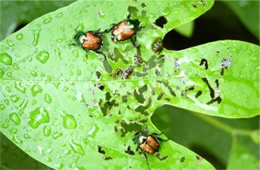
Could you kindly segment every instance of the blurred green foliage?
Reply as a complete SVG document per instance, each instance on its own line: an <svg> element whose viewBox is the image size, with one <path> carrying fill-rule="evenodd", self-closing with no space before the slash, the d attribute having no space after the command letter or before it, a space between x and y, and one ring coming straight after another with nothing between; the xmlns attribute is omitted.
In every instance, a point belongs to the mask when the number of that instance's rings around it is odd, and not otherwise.
<svg viewBox="0 0 260 170"><path fill-rule="evenodd" d="M259 1L251 0L241 0L235 1L227 0L223 0L224 3L237 15L240 20L248 29L255 37L259 39L259 28L260 24L259 15L260 8Z"/></svg>
<svg viewBox="0 0 260 170"><path fill-rule="evenodd" d="M243 167L247 165L247 157L249 162L247 166L258 168L259 154L259 144L256 143L251 139L250 134L255 130L259 129L259 116L248 119L230 119L207 116L171 106L166 105L157 109L152 118L153 123L168 137L178 143L187 147L196 152L214 165L218 169L223 169L227 168L237 167L238 163L245 164ZM242 134L233 134L232 134L231 130L242 130ZM241 155L246 158L246 160L240 159ZM244 131L249 133L243 134ZM235 152L238 151L239 155ZM259 137L259 131L258 133L258 139Z"/></svg>
<svg viewBox="0 0 260 170"><path fill-rule="evenodd" d="M70 4L71 3L76 0L58 0L60 1L52 0L47 1L43 0L29 0L31 1L24 0L10 1L6 0L8 1L0 1L0 18L0 40L4 39L6 37L15 31L19 29L27 24L33 20L41 16L46 13L51 12L57 9Z"/></svg>

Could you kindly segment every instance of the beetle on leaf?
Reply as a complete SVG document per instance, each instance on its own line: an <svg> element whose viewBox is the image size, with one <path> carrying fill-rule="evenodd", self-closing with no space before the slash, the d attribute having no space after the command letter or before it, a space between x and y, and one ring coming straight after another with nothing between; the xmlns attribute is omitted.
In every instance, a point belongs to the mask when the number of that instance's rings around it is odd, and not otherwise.
<svg viewBox="0 0 260 170"><path fill-rule="evenodd" d="M134 143L138 145L136 150L140 149L142 154L143 154L146 160L146 162L149 170L150 168L147 155L146 154L146 153L151 154L155 154L153 153L159 152L160 146L160 142L163 141L168 141L168 139L163 139L158 136L161 135L156 133L148 134L147 132L141 131L137 131L139 132L136 132L133 139L132 139Z"/></svg>
<svg viewBox="0 0 260 170"><path fill-rule="evenodd" d="M103 33L104 32L97 32L89 31L85 33L83 32L77 32L75 36L74 37L75 42L76 40L76 44L71 44L74 45L79 45L85 50L88 52L89 50L99 54L103 55L105 60L106 60L106 56L103 53L103 52L98 51L101 47L103 44L102 38L101 37Z"/></svg>

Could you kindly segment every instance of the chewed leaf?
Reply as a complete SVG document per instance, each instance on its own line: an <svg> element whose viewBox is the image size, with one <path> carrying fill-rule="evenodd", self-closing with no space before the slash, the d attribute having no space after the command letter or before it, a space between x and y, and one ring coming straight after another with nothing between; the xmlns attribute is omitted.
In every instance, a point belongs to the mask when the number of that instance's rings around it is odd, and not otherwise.
<svg viewBox="0 0 260 170"><path fill-rule="evenodd" d="M194 111L216 116L233 118L252 117L259 114L259 104L260 98L259 85L259 47L255 45L243 42L226 40L207 44L178 52L167 52L168 59L165 60L165 66L164 64L165 73L169 78L167 81L173 89L179 97L179 101L174 105ZM175 79L169 80L171 75L175 75ZM176 97L172 97L171 100L176 100Z"/></svg>
<svg viewBox="0 0 260 170"><path fill-rule="evenodd" d="M256 105L253 101L250 106L241 106L236 111L230 103L238 104L247 101L243 98L239 99L231 97L228 88L233 85L225 77L235 77L240 68L235 68L245 61L241 56L248 54L248 62L252 68L256 67L252 59L258 60L256 53L258 47L245 43L228 41L218 42L178 52L162 50L160 41L167 31L197 17L208 10L212 6L213 1L196 0L194 1L128 1L79 1L67 7L46 15L34 21L24 28L0 43L0 88L1 132L14 142L31 156L49 166L58 169L92 169L100 167L121 167L137 169L147 168L146 159L135 150L137 146L132 141L135 132L147 129L150 134L159 131L151 124L150 117L156 108L163 104L170 104L211 115L231 117L247 117L255 115ZM148 156L150 166L156 168L184 168L193 169L198 166L202 169L213 169L212 165L202 158L185 148L171 141L161 142L160 152ZM138 20L140 23L133 39L120 42L116 42L111 39L111 29L123 21ZM86 31L101 38L100 49L96 50L84 50L79 44L89 38L84 36ZM253 90L257 84L256 78L249 77L245 80ZM239 51L242 45L252 50L251 54ZM165 21L162 25L156 22L160 17ZM249 87L243 94L251 94ZM239 90L243 89L243 84L239 84ZM244 71L251 73L251 68Z"/></svg>

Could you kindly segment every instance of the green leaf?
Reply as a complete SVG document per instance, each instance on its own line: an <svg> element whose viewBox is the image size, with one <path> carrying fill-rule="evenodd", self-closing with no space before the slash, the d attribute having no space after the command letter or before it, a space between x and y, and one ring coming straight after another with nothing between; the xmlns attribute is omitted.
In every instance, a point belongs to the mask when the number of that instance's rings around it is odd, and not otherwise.
<svg viewBox="0 0 260 170"><path fill-rule="evenodd" d="M44 14L55 10L59 8L67 5L74 1L73 0L55 1L43 1L36 0L32 1L0 1L0 9L1 23L5 23L0 25L0 40L4 39L6 37L16 30L16 28L22 25L23 26L31 21L36 18L39 17Z"/></svg>
<svg viewBox="0 0 260 170"><path fill-rule="evenodd" d="M257 153L258 158L253 154L249 151L250 150L243 145L243 144L236 140L233 141L232 149L229 160L228 168L226 168L230 170L237 169L258 169L259 167L259 152ZM259 144L258 147L257 146L256 151L259 151Z"/></svg>
<svg viewBox="0 0 260 170"><path fill-rule="evenodd" d="M147 81L142 81L143 78L126 80L120 78L112 78L103 66L103 60L97 54L89 52L86 59L86 52L79 47L70 46L76 33L74 29L85 31L90 30L107 29L113 24L125 19L130 11L132 17L139 18L144 28L138 34L138 43L144 45L143 41L151 39L149 32L153 32L156 38L175 26L196 18L212 6L212 1L207 1L205 5L198 1L191 2L197 4L197 8L193 7L191 3L186 1L172 3L168 1L140 2L129 2L128 6L124 1L113 2L103 1L89 2L79 1L68 7L42 17L32 22L25 28L11 36L1 43L0 53L1 71L1 103L0 107L2 115L1 120L1 131L27 153L36 159L51 167L58 169L83 168L112 167L122 167L126 165L137 168L147 168L144 157L137 152L133 155L129 154L128 148L133 151L136 147L131 140L135 132L141 130L144 122L150 133L157 131L150 121L148 115L152 113L153 107L148 108L151 99L143 101L145 108L134 98L141 95L136 91L138 87L143 87ZM213 169L209 163L187 149L173 142L168 141L161 144L160 153L156 156L148 155L150 167L166 167L193 168L199 166L203 169ZM104 42L102 49L106 55L115 51L115 56L108 56L109 60L104 65L110 65L114 72L118 68L126 69L130 65L134 65L132 60L135 51L129 42L118 44L111 42L110 35L106 34L103 38ZM162 11L168 22L163 29L151 29L156 27L153 23L158 17L158 10ZM96 84L102 84L106 87L103 91L97 88ZM150 86L148 90L144 91L144 95L152 95ZM123 60L116 58L123 54ZM129 91L136 94L129 96ZM142 52L146 52L143 45ZM126 98L127 102L121 100ZM148 56L142 59L147 60ZM100 79L96 76L100 74Z"/></svg>
<svg viewBox="0 0 260 170"><path fill-rule="evenodd" d="M246 0L240 1L235 1L223 0L224 3L238 16L241 21L255 37L259 39L259 31L260 33L259 26L259 2L257 1Z"/></svg>
<svg viewBox="0 0 260 170"><path fill-rule="evenodd" d="M147 167L144 157L137 152L133 155L129 153L129 149L134 151L136 147L131 139L136 131L142 130L142 126L146 127L149 133L159 132L150 121L150 116L157 107L167 103L212 115L230 117L249 117L257 114L259 94L256 69L258 58L258 46L235 41L222 41L178 52L163 50L160 55L152 51L152 45L155 40L160 39L171 29L191 20L197 17L212 7L213 1L153 1L123 2L98 1L92 2L79 1L69 6L35 20L25 28L10 36L0 43L1 111L1 132L34 158L55 169L63 168L68 169L91 169L101 167L113 167L118 168L127 165L138 169ZM118 43L112 42L109 33L102 35L103 45L100 50L107 56L108 60L104 60L103 56L90 51L86 53L80 46L71 46L76 31L104 30L127 18L129 11L133 19L139 19L143 28L137 32L137 44L141 46L142 65L137 64L132 60L137 54L135 49L129 41ZM156 168L190 168L213 169L213 166L189 150L171 141L162 142L159 154L148 156L150 166ZM244 83L236 90L244 93L234 98L229 93L232 86L240 83L227 80L240 75ZM127 70L130 66L134 69L133 74L126 80L114 75L117 69ZM218 77L220 90L213 86L215 93L213 98L207 83L201 78L206 78L211 85ZM168 20L162 29L153 23L162 15ZM209 64L208 70L199 65L202 59L206 57ZM219 104L212 102L219 94L223 99ZM240 69L246 62L251 68L244 68L245 73L241 74ZM244 103L248 94L252 95L250 99L250 105ZM224 76L221 75L221 64L226 66ZM203 93L199 97L195 98L198 89ZM105 86L103 90L97 87L101 85ZM242 107L235 108L241 103ZM246 59L241 57L248 55ZM248 73L254 73L248 77Z"/></svg>
<svg viewBox="0 0 260 170"><path fill-rule="evenodd" d="M194 22L192 21L190 22L189 22L174 29L177 31L177 32L186 37L190 38L192 36L194 28Z"/></svg>

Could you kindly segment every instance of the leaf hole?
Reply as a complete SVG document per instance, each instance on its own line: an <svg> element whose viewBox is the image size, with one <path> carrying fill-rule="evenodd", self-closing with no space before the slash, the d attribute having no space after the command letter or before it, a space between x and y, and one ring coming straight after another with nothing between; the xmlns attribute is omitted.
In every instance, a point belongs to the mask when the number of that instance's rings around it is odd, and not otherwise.
<svg viewBox="0 0 260 170"><path fill-rule="evenodd" d="M126 151L125 149L125 153L132 155L134 155L134 151L132 151L130 146L129 145Z"/></svg>
<svg viewBox="0 0 260 170"><path fill-rule="evenodd" d="M208 68L208 61L207 60L203 58L202 60L201 58L200 66L205 66L206 71Z"/></svg>
<svg viewBox="0 0 260 170"><path fill-rule="evenodd" d="M101 149L103 148L99 145L98 146L98 152L102 154L105 154L105 151Z"/></svg>
<svg viewBox="0 0 260 170"><path fill-rule="evenodd" d="M167 19L163 16L160 16L160 17L156 19L155 24L160 27L163 28L166 23L167 23Z"/></svg>

